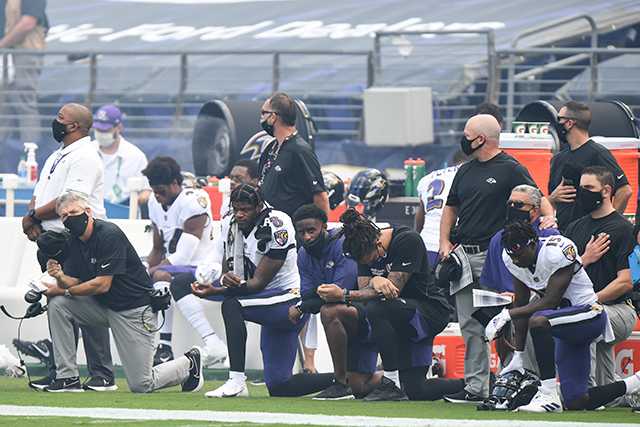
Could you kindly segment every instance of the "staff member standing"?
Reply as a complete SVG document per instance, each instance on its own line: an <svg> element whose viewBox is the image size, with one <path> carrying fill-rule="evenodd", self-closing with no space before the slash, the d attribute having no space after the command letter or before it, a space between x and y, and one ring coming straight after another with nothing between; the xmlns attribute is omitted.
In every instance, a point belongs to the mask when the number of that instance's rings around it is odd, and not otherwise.
<svg viewBox="0 0 640 427"><path fill-rule="evenodd" d="M328 214L329 210L329 203L319 162L312 148L299 134L295 126L296 116L296 105L294 99L283 93L276 93L263 104L261 111L260 122L261 126L267 133L276 138L262 153L259 163L259 186L266 201L276 209L284 212L291 217L299 207L305 204L313 203Z"/></svg>
<svg viewBox="0 0 640 427"><path fill-rule="evenodd" d="M88 195L90 206L96 217L104 219L105 213L103 198L103 165L88 135L92 125L92 113L81 104L69 103L61 107L52 123L52 136L62 146L48 157L41 171L28 212L22 219L23 232L34 242L43 230L63 231L64 227L56 211L57 199L66 191L72 190ZM108 329L83 325L81 328L90 377L84 384L85 388L102 391L116 389L114 378ZM31 382L31 387L42 388L51 383L52 377Z"/></svg>
<svg viewBox="0 0 640 427"><path fill-rule="evenodd" d="M588 214L570 224L563 234L575 243L582 258L583 265L594 286L598 302L602 304L611 324L616 339L612 342L601 341L591 346L591 385L605 385L616 381L613 349L614 345L627 339L631 334L636 322L636 314L630 299L632 283L628 258L635 246L632 224L616 211L612 203L614 177L605 167L593 166L584 169L580 182L577 199L583 208ZM595 244L601 248L595 253L588 248Z"/></svg>
<svg viewBox="0 0 640 427"><path fill-rule="evenodd" d="M607 148L590 139L588 129L591 122L591 112L588 106L571 100L561 108L558 115L559 130L560 136L566 139L570 149L562 150L552 158L549 183L549 201L556 207L559 229L562 231L573 221L587 214L576 199L576 192L583 169L588 166L603 166L611 172L614 178L614 186L613 205L618 212L624 213L628 200L632 193L632 189L624 172Z"/></svg>
<svg viewBox="0 0 640 427"><path fill-rule="evenodd" d="M81 391L76 361L72 322L111 328L123 365L128 385L132 392L149 392L162 388L181 384L183 392L197 392L204 384L200 348L194 347L182 357L152 368L154 341L157 316L150 308L152 287L146 270L135 250L125 234L113 223L93 218L91 209L83 195L74 191L63 194L57 201L57 211L72 237L69 248L69 254L63 270L56 260L48 260L47 271L58 283L50 286L46 294L50 299L48 307L48 317L57 367L56 380L44 390L51 392Z"/></svg>
<svg viewBox="0 0 640 427"><path fill-rule="evenodd" d="M452 395L445 396L445 400L453 403L480 402L489 395L489 348L484 338L484 328L480 322L471 316L474 311L472 289L480 287L479 280L492 236L504 226L509 198L513 188L523 183L536 187L526 168L499 148L500 125L492 115L481 114L472 117L467 121L460 147L472 160L462 165L456 174L443 212L440 228L440 257L447 257L454 247L450 237L452 227L457 223L457 243L461 244L472 274L472 283L458 283L452 285L455 295L457 313L466 348L464 364L466 388ZM543 199L542 211L548 215L551 211L548 202Z"/></svg>

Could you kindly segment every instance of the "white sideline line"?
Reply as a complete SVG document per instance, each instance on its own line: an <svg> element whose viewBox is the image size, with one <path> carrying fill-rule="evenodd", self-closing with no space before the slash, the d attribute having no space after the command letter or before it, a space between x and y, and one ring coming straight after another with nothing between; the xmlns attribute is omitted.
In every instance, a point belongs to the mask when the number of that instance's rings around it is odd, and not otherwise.
<svg viewBox="0 0 640 427"><path fill-rule="evenodd" d="M442 419L397 418L358 416L343 416L311 414L248 412L199 411L163 410L115 408L69 408L38 406L0 405L0 416L36 416L59 417L78 417L100 419L157 420L175 420L221 422L237 422L267 424L283 424L337 426L358 426L367 427L371 426L392 427L406 426L425 427L448 427L452 425L463 427L472 427L485 426L489 424L493 427L573 427L628 426L632 424L581 423L573 422L531 421L517 420L464 420Z"/></svg>

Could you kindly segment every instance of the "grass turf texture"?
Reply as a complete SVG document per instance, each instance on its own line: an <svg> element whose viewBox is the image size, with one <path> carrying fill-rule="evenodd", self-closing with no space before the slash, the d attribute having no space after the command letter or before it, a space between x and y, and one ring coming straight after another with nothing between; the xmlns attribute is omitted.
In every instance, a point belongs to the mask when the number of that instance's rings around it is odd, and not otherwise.
<svg viewBox="0 0 640 427"><path fill-rule="evenodd" d="M565 412L561 414L533 414L477 411L474 405L456 405L443 402L383 402L367 403L359 401L339 401L335 402L313 401L309 397L297 398L269 398L265 386L249 386L251 398L223 399L206 399L202 393L220 385L221 381L207 381L201 393L181 393L178 386L149 394L133 394L129 392L125 380L118 379L119 391L99 393L94 392L53 394L33 391L27 387L26 380L0 377L0 403L7 405L70 407L102 407L180 410L205 410L251 412L276 412L333 415L453 419L540 420L546 421L620 423L640 423L640 415L632 413L629 408L615 408L599 411ZM23 424L12 422L18 417L0 417L0 425L33 425L38 423L36 417L29 417L30 424ZM168 425L206 425L197 421L171 421ZM50 427L49 421L59 422L59 418L45 418L40 421ZM82 418L70 419L76 421L63 423L58 425L78 425ZM123 421L116 421L112 424L93 421L90 424L111 425L120 425ZM131 421L137 425L147 425L141 421ZM166 425L154 421L154 425ZM235 426L240 424L228 424Z"/></svg>

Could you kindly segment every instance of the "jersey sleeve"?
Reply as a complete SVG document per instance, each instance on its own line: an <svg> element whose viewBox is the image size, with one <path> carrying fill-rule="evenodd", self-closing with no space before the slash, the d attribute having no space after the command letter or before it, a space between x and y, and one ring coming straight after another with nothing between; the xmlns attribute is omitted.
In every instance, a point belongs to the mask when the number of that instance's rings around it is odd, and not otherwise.
<svg viewBox="0 0 640 427"><path fill-rule="evenodd" d="M208 204L209 206L208 196L205 194L188 190L182 190L187 192L186 197L188 197L181 209L179 215L179 222L183 228L186 221L191 218L208 213Z"/></svg>
<svg viewBox="0 0 640 427"><path fill-rule="evenodd" d="M420 235L414 232L407 232L397 238L397 240L390 249L390 253L392 253L391 264L391 271L412 273L419 272L426 256L426 250L424 244Z"/></svg>
<svg viewBox="0 0 640 427"><path fill-rule="evenodd" d="M275 259L284 260L291 249L295 249L296 245L295 238L295 231L290 218L284 214L272 212L269 218L265 221L271 229L271 239L267 246L265 255L270 258Z"/></svg>
<svg viewBox="0 0 640 427"><path fill-rule="evenodd" d="M298 182L306 189L313 194L325 191L324 182L318 159L311 150L301 150L295 153L297 177L300 181Z"/></svg>
<svg viewBox="0 0 640 427"><path fill-rule="evenodd" d="M536 188L538 187L537 185L530 175L526 167L519 163L518 162L514 168L513 173L511 179L512 188L516 187L516 186L524 184L532 186Z"/></svg>
<svg viewBox="0 0 640 427"><path fill-rule="evenodd" d="M545 245L545 250L540 252L544 254L544 258L537 262L542 262L549 267L550 272L549 276L558 270L576 263L576 262L580 263L577 246L574 242L567 238L559 236L547 238Z"/></svg>
<svg viewBox="0 0 640 427"><path fill-rule="evenodd" d="M70 165L65 184L64 192L70 190L80 192L87 195L91 195L96 187L96 183L101 175L104 167L100 159L96 153L95 156L78 156Z"/></svg>
<svg viewBox="0 0 640 427"><path fill-rule="evenodd" d="M610 151L604 148L600 150L597 159L597 163L602 166L608 169L613 175L614 181L615 181L614 190L616 190L621 187L630 184L625 173L619 165L615 158Z"/></svg>

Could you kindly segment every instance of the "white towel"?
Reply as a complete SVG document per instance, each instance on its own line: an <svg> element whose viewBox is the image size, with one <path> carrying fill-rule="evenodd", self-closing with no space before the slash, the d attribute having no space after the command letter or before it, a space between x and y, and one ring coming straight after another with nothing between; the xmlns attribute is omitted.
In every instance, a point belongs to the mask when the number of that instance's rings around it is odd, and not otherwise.
<svg viewBox="0 0 640 427"><path fill-rule="evenodd" d="M244 237L236 222L234 220L230 226L229 233L227 237L227 243L225 246L225 259L233 258L233 273L242 279L246 279L244 269Z"/></svg>
<svg viewBox="0 0 640 427"><path fill-rule="evenodd" d="M461 245L458 245L453 251L458 257L462 265L462 274L460 280L455 282L451 282L450 291L450 295L454 295L459 291L463 289L473 282L473 276L470 264L466 253Z"/></svg>

